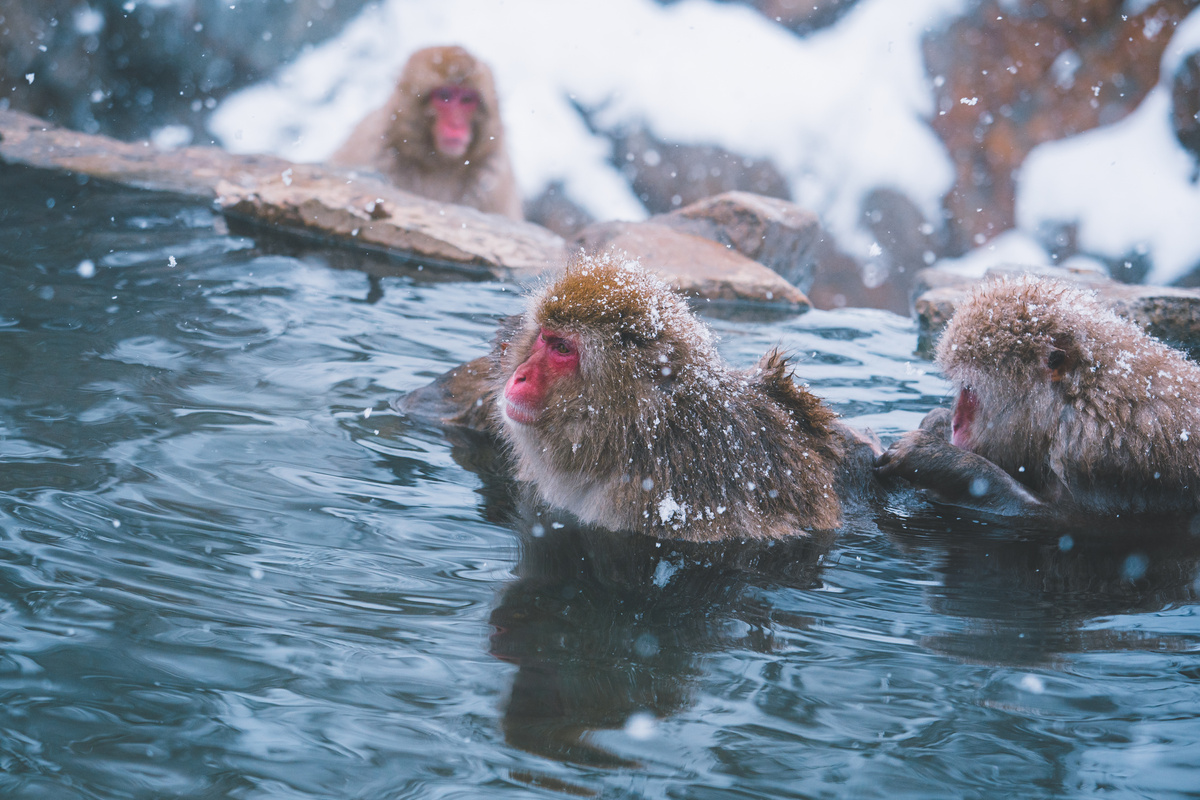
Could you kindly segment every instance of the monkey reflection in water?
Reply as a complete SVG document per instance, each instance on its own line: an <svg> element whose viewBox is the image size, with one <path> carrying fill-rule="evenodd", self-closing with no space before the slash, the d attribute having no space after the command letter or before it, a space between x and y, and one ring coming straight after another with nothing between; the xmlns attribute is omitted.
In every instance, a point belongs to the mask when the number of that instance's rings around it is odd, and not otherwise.
<svg viewBox="0 0 1200 800"><path fill-rule="evenodd" d="M880 515L878 525L913 561L923 562L942 579L923 590L932 610L943 617L965 621L960 628L929 633L921 640L925 647L974 663L1036 666L1054 663L1073 653L1116 651L1193 652L1200 648L1200 637L1154 631L1152 622L1145 627L1092 626L1095 621L1126 615L1151 614L1173 606L1191 604L1200 599L1200 519L1151 520L1135 518L1097 522L1082 530L1077 526L1028 523L986 515L945 516L928 512L906 516Z"/></svg>
<svg viewBox="0 0 1200 800"><path fill-rule="evenodd" d="M490 653L516 667L509 693L503 703L501 726L506 740L513 746L548 758L605 767L629 766L647 755L640 736L652 733L658 722L688 709L704 676L704 657L727 651L769 652L779 632L807 629L811 620L771 608L767 598L780 589L807 589L819 586L837 531L818 531L784 539L701 543L653 538L638 532L621 532L582 525L568 513L545 506L529 486L513 480L501 442L462 423L444 427L455 461L480 477L481 514L486 520L515 529L519 551L513 580L499 590L491 616ZM540 784L553 780L546 775L512 776Z"/></svg>
<svg viewBox="0 0 1200 800"><path fill-rule="evenodd" d="M658 721L683 711L690 703L703 674L700 661L708 654L734 649L771 650L774 626L807 627L807 619L785 619L763 603L761 588L777 585L806 589L819 583L819 572L835 536L830 530L781 541L698 543L654 539L635 532L617 532L581 525L569 515L527 503L519 515L517 524L521 550L514 581L504 588L492 613L491 653L518 667L502 714L505 739L515 747L556 759L610 767L634 765L644 753L636 750ZM614 736L607 744L601 731L625 731L627 737Z"/></svg>

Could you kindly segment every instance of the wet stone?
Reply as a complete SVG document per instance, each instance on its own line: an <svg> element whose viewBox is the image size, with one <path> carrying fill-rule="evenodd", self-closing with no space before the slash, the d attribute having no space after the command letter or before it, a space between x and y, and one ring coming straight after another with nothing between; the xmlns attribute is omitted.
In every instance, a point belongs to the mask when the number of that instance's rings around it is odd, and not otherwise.
<svg viewBox="0 0 1200 800"><path fill-rule="evenodd" d="M703 237L730 247L739 253L767 267L801 290L806 290L812 284L817 242L821 235L821 227L815 214L787 200L741 191L730 191L704 199L675 211L653 217L652 221L683 232Z"/></svg>

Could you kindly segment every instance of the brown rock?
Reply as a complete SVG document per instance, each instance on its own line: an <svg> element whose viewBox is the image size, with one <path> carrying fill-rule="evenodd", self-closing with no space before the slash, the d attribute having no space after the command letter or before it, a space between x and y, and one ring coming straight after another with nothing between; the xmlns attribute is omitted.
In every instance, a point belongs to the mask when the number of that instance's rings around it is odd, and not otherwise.
<svg viewBox="0 0 1200 800"><path fill-rule="evenodd" d="M301 243L315 241L368 257L382 256L482 277L520 280L556 267L566 260L564 240L545 228L456 205L439 203L404 192L375 177L309 164L294 164L274 157L234 155L215 148L198 147L162 152L144 143L129 143L58 128L20 112L0 111L0 161L84 174L132 186L216 199L232 222L253 225L265 233ZM712 241L653 224L609 223L588 228L575 243L596 249L614 246L624 250L686 294L713 301L757 302L796 313L810 307L805 295L771 270ZM376 275L388 273L364 258L361 267Z"/></svg>
<svg viewBox="0 0 1200 800"><path fill-rule="evenodd" d="M917 354L927 358L932 358L937 339L952 317L958 304L964 299L967 293L967 288L942 287L928 290L914 300L914 312L916 316L918 327Z"/></svg>
<svg viewBox="0 0 1200 800"><path fill-rule="evenodd" d="M815 308L826 309L849 307L886 309L905 316L909 315L911 302L906 284L892 279L891 275L880 276L873 272L875 265L861 263L840 249L831 237L824 236L816 243L814 257L815 265L812 288L808 294Z"/></svg>
<svg viewBox="0 0 1200 800"><path fill-rule="evenodd" d="M642 266L654 272L671 286L687 295L712 301L765 303L799 313L811 306L804 293L767 268L728 247L702 237L685 233L657 222L604 222L587 227L572 241L572 246L590 251L619 250L638 259Z"/></svg>
<svg viewBox="0 0 1200 800"><path fill-rule="evenodd" d="M950 152L958 178L944 202L950 222L951 252L960 253L1014 226L1014 175L1033 146L1117 121L1132 111L1158 81L1160 57L1176 26L1195 6L1195 0L1158 0L1136 15L1125 14L1123 0L1094 0L1085 4L1066 0L983 0L971 12L925 42L926 65L937 86L937 113L931 122Z"/></svg>
<svg viewBox="0 0 1200 800"><path fill-rule="evenodd" d="M832 25L857 4L858 0L744 0L747 4L755 8L766 17L777 22L795 33L803 35Z"/></svg>
<svg viewBox="0 0 1200 800"><path fill-rule="evenodd" d="M454 205L437 203L400 190L377 178L259 155L235 155L209 146L160 151L145 143L129 143L54 127L32 116L12 111L0 111L0 161L89 175L127 185L217 200L234 220L253 223L270 232L408 260L418 260L469 274L507 279L532 275L561 264L565 258L563 239L540 227Z"/></svg>
<svg viewBox="0 0 1200 800"><path fill-rule="evenodd" d="M293 165L287 182L277 174L261 178L252 189L221 181L218 185L218 202L228 215L301 236L328 238L369 251L408 254L429 265L475 275L509 279L529 277L562 264L566 255L562 239L544 228L466 207L427 200L373 179L348 181L344 175L311 165Z"/></svg>
<svg viewBox="0 0 1200 800"><path fill-rule="evenodd" d="M1149 333L1188 352L1195 361L1200 355L1200 290L1172 287L1116 284L1109 290L1105 290L1103 295L1115 312L1138 321Z"/></svg>
<svg viewBox="0 0 1200 800"><path fill-rule="evenodd" d="M706 238L728 247L776 272L791 284L803 290L811 286L814 263L814 246L821 234L821 227L816 215L786 200L740 191L731 191L707 198L667 214L655 216L652 220L680 231Z"/></svg>
<svg viewBox="0 0 1200 800"><path fill-rule="evenodd" d="M907 297L915 276L943 254L943 243L939 234L944 235L944 230L940 230L927 220L914 202L902 192L888 188L873 189L864 199L862 212L864 224L871 233L882 252L868 264L868 271L874 273L871 282L878 286L887 281L894 286L898 295Z"/></svg>

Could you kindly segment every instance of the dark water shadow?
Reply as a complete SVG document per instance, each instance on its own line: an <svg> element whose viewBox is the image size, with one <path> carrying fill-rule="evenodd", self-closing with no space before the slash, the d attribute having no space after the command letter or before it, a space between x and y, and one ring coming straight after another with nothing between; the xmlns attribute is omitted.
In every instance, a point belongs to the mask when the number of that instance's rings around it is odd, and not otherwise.
<svg viewBox="0 0 1200 800"><path fill-rule="evenodd" d="M515 580L502 589L491 615L491 654L518 667L501 719L505 740L514 747L554 759L605 767L632 766L639 762L591 741L595 732L624 729L636 743L638 725L673 716L691 705L705 655L732 649L770 650L773 613L763 589L781 585L805 589L819 584L819 574L836 535L827 532L771 544L744 542L701 544L656 540L642 534L609 532L581 525L566 514L523 503L515 524L520 550ZM789 624L804 626L806 621L789 620Z"/></svg>
<svg viewBox="0 0 1200 800"><path fill-rule="evenodd" d="M927 636L922 643L932 650L974 663L1029 665L1054 663L1067 654L1103 651L1200 652L1200 636L1131 629L1128 624L1104 624L1104 618L1156 612L1200 600L1200 527L1194 519L1150 517L1119 519L1077 527L1037 528L961 510L880 515L878 526L912 559L923 563L942 580L924 591L933 612L966 622L960 630Z"/></svg>

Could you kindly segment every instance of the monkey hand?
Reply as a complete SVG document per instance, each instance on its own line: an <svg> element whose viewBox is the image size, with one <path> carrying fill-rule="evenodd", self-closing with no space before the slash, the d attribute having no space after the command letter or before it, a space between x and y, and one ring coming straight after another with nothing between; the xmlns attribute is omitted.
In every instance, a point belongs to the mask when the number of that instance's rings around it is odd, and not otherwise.
<svg viewBox="0 0 1200 800"><path fill-rule="evenodd" d="M901 477L922 488L934 488L933 484L946 469L948 461L953 461L957 455L951 450L956 450L936 427L926 428L924 421L920 429L908 432L895 441L876 459L875 472L881 478Z"/></svg>
<svg viewBox="0 0 1200 800"><path fill-rule="evenodd" d="M926 416L918 430L907 433L895 442L876 460L875 473L881 478L903 478L919 488L928 490L938 499L947 503L977 508L1002 515L1048 516L1049 510L1047 505L999 467L981 456L953 445L949 440L950 412L945 409L937 409Z"/></svg>
<svg viewBox="0 0 1200 800"><path fill-rule="evenodd" d="M921 422L919 428L947 441L951 439L951 428L953 416L951 410L943 407L932 409Z"/></svg>

